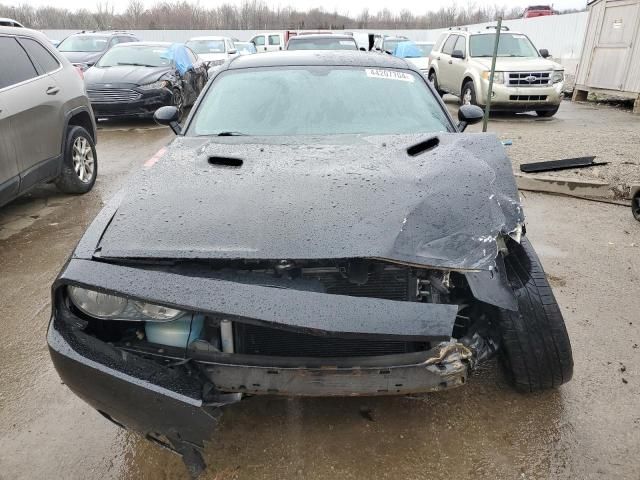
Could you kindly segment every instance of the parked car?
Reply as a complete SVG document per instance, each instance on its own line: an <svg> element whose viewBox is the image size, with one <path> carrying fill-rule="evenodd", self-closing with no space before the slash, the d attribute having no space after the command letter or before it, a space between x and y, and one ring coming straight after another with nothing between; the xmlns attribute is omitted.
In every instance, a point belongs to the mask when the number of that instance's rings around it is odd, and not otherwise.
<svg viewBox="0 0 640 480"><path fill-rule="evenodd" d="M235 45L240 55L245 55L258 53L256 47L253 43L249 42L244 42L234 41L234 45Z"/></svg>
<svg viewBox="0 0 640 480"><path fill-rule="evenodd" d="M112 47L119 44L140 41L137 37L130 33L121 31L104 31L100 32L84 32L68 36L57 45L57 49L72 63L82 69L83 71L94 65L101 56Z"/></svg>
<svg viewBox="0 0 640 480"><path fill-rule="evenodd" d="M132 117L144 118L151 117L156 109L162 106L173 105L182 113L184 109L194 103L207 80L207 70L204 64L193 51L184 45L161 42L137 42L118 45L109 50L94 66L85 72L87 91L97 118Z"/></svg>
<svg viewBox="0 0 640 480"><path fill-rule="evenodd" d="M392 54L396 47L398 43L405 42L410 39L403 36L390 36L382 35L375 38L373 50L384 53Z"/></svg>
<svg viewBox="0 0 640 480"><path fill-rule="evenodd" d="M548 51L543 49L538 51L526 34L510 31L504 26L500 38L492 96L491 109L495 111L505 111L520 112L535 111L539 116L552 117L558 110L563 96L564 72L563 66L550 60ZM429 78L440 93L449 93L459 97L461 104L486 105L490 72L496 36L495 26L481 31L449 30L440 36L430 55Z"/></svg>
<svg viewBox="0 0 640 480"><path fill-rule="evenodd" d="M24 25L17 21L13 19L9 18L0 18L0 26L1 26L15 27L24 28Z"/></svg>
<svg viewBox="0 0 640 480"><path fill-rule="evenodd" d="M536 6L530 6L525 9L523 14L523 18L532 18L536 17L545 16L555 15L557 13L553 9L553 7L548 5L538 5Z"/></svg>
<svg viewBox="0 0 640 480"><path fill-rule="evenodd" d="M87 193L93 186L97 177L96 135L95 122L80 74L66 59L53 48L46 37L40 33L25 28L0 27L0 64L11 68L0 68L0 206L25 193L39 184L54 181L58 188L65 193Z"/></svg>
<svg viewBox="0 0 640 480"><path fill-rule="evenodd" d="M405 41L397 44L392 54L400 58L404 58L413 64L426 76L428 75L429 63L429 56L434 44L433 42L419 42Z"/></svg>
<svg viewBox="0 0 640 480"><path fill-rule="evenodd" d="M358 50L358 46L353 36L334 34L309 34L307 35L297 35L290 38L286 46L286 50Z"/></svg>
<svg viewBox="0 0 640 480"><path fill-rule="evenodd" d="M284 36L282 32L271 32L273 33L259 34L251 38L250 42L255 45L258 53L273 51L284 50L286 43Z"/></svg>
<svg viewBox="0 0 640 480"><path fill-rule="evenodd" d="M231 38L220 36L206 36L202 37L195 37L186 42L186 46L190 48L205 64L209 68L214 67L218 67L226 61L239 55L238 51Z"/></svg>
<svg viewBox="0 0 640 480"><path fill-rule="evenodd" d="M427 79L408 62L388 55L347 51L313 51L242 56L224 65L207 85L182 128L175 107L158 109L155 119L176 129L180 135L98 214L53 285L48 342L52 359L65 385L115 423L137 431L182 454L194 477L205 467L199 450L215 428L217 411L247 395L318 396L396 395L443 390L464 385L473 369L499 350L515 387L526 392L556 387L571 378L573 361L563 318L541 265L525 233L523 212L509 159L496 135L460 134L466 125L482 120L479 107L461 106L457 125Z"/></svg>

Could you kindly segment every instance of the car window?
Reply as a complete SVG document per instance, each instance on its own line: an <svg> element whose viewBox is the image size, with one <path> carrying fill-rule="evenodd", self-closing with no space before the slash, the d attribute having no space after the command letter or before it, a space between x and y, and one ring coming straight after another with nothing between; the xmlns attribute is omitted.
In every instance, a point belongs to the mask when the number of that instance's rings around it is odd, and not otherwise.
<svg viewBox="0 0 640 480"><path fill-rule="evenodd" d="M466 41L465 37L461 36L458 36L458 38L456 42L454 47L454 51L459 50L465 57L466 55Z"/></svg>
<svg viewBox="0 0 640 480"><path fill-rule="evenodd" d="M263 36L258 36L253 39L253 43L257 46L264 46L265 42L265 37Z"/></svg>
<svg viewBox="0 0 640 480"><path fill-rule="evenodd" d="M384 50L389 52L393 52L398 44L399 43L403 41L403 40L398 39L390 40L386 39L388 40L385 40L383 45Z"/></svg>
<svg viewBox="0 0 640 480"><path fill-rule="evenodd" d="M121 46L108 50L95 65L97 68L107 68L122 65L156 67L172 65L171 55L168 47L160 46L138 46L134 41L131 45Z"/></svg>
<svg viewBox="0 0 640 480"><path fill-rule="evenodd" d="M340 67L314 66L312 67L260 68L229 70L220 74L205 95L187 130L187 135L214 135L224 132L240 132L249 135L275 135L402 134L447 131L452 128L447 116L422 76L408 70L376 69L360 67Z"/></svg>
<svg viewBox="0 0 640 480"><path fill-rule="evenodd" d="M0 65L11 65L11 68L0 68L0 89L34 78L38 76L36 69L25 51L20 45L14 37L4 37L0 36Z"/></svg>
<svg viewBox="0 0 640 480"><path fill-rule="evenodd" d="M422 56L427 58L430 54L433 48L433 44L416 44L416 47L422 52Z"/></svg>
<svg viewBox="0 0 640 480"><path fill-rule="evenodd" d="M280 35L269 35L268 40L269 41L269 45L280 45Z"/></svg>
<svg viewBox="0 0 640 480"><path fill-rule="evenodd" d="M459 36L457 35L450 35L446 42L445 42L441 52L444 54L451 55L453 52L456 43Z"/></svg>
<svg viewBox="0 0 640 480"><path fill-rule="evenodd" d="M25 50L26 50L32 61L40 71L42 73L48 73L57 70L60 66L58 60L44 47L38 42L30 38L21 37L20 41Z"/></svg>
<svg viewBox="0 0 640 480"><path fill-rule="evenodd" d="M197 61L197 57L191 49L185 47L185 50L192 64L196 63Z"/></svg>
<svg viewBox="0 0 640 480"><path fill-rule="evenodd" d="M72 35L63 40L57 47L59 51L64 52L102 52L108 47L109 37L105 36L87 35Z"/></svg>
<svg viewBox="0 0 640 480"><path fill-rule="evenodd" d="M225 45L223 40L190 40L185 44L197 54L222 53L226 52L225 51Z"/></svg>
<svg viewBox="0 0 640 480"><path fill-rule="evenodd" d="M316 38L309 36L300 36L291 38L288 43L287 50L358 50L355 40L351 39L321 38Z"/></svg>
<svg viewBox="0 0 640 480"><path fill-rule="evenodd" d="M522 34L510 33L501 33L499 42L498 53L498 57L538 57L539 55L537 51L527 36ZM470 55L473 57L492 57L496 38L496 34L480 34L470 36Z"/></svg>

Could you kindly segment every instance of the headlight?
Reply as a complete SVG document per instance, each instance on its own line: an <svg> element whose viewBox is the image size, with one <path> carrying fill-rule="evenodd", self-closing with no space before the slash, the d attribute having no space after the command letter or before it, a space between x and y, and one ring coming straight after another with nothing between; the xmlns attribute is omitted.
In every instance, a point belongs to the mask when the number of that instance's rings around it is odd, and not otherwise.
<svg viewBox="0 0 640 480"><path fill-rule="evenodd" d="M494 71L494 83L497 84L504 84L504 72L500 72L496 71L495 73ZM481 75L483 79L488 81L490 78L490 71L483 71Z"/></svg>
<svg viewBox="0 0 640 480"><path fill-rule="evenodd" d="M151 83L143 85L140 85L138 88L142 90L157 90L165 88L169 85L169 82L168 82L164 80L160 80L162 81L158 81Z"/></svg>
<svg viewBox="0 0 640 480"><path fill-rule="evenodd" d="M69 286L67 290L70 298L74 305L84 313L90 316L101 319L107 319L141 321L167 321L172 320L186 313L180 310L136 300L130 300L124 297L114 295L74 286Z"/></svg>
<svg viewBox="0 0 640 480"><path fill-rule="evenodd" d="M557 83L564 81L564 71L560 70L558 71L554 71L553 74L553 82L554 84Z"/></svg>

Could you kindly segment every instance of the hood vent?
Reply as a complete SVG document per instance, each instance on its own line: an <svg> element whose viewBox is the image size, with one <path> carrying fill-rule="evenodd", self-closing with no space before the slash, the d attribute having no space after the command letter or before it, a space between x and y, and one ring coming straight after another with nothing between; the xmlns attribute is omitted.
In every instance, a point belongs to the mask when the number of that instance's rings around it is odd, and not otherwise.
<svg viewBox="0 0 640 480"><path fill-rule="evenodd" d="M208 160L208 164L215 166L220 166L238 168L243 165L243 160L238 158L226 157L214 156L210 156Z"/></svg>
<svg viewBox="0 0 640 480"><path fill-rule="evenodd" d="M413 145L406 149L409 156L415 157L432 149L437 147L439 145L440 141L438 137L431 137L431 138Z"/></svg>

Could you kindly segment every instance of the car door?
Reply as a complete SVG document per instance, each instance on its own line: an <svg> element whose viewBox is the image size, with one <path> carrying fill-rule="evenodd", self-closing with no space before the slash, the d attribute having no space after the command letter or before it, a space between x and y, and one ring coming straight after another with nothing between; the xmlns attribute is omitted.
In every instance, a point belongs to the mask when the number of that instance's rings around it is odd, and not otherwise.
<svg viewBox="0 0 640 480"><path fill-rule="evenodd" d="M46 177L52 175L58 167L62 148L63 103L59 94L60 88L54 78L42 67L31 59L16 37L0 37L0 52L9 59L3 65L11 65L11 69L4 69L11 78L10 95L5 95L3 113L9 122L11 139L21 177L20 191L26 190ZM19 40L30 48L35 40L26 38ZM52 65L57 69L61 66L54 57Z"/></svg>
<svg viewBox="0 0 640 480"><path fill-rule="evenodd" d="M12 95L12 73L7 69L0 69L0 206L6 203L18 194L19 188L19 169L16 155L13 149L12 136L9 113L5 106L8 102L8 98ZM5 54L5 51L0 47L0 64L7 65L10 60ZM2 37L0 37L0 46L2 44Z"/></svg>
<svg viewBox="0 0 640 480"><path fill-rule="evenodd" d="M456 95L461 95L462 84L467 65L467 58L466 37L461 35L457 35L457 39L453 49L453 53L458 51L464 55L462 59L451 56L447 62L448 76L451 88L450 92Z"/></svg>
<svg viewBox="0 0 640 480"><path fill-rule="evenodd" d="M266 36L264 35L256 35L250 40L255 44L257 51L257 53L259 53L267 51L266 40Z"/></svg>
<svg viewBox="0 0 640 480"><path fill-rule="evenodd" d="M282 50L282 36L283 35L275 33L277 34L269 34L268 37L268 51L275 51Z"/></svg>
<svg viewBox="0 0 640 480"><path fill-rule="evenodd" d="M443 45L441 52L437 56L436 58L438 62L438 83L441 89L451 93L453 83L450 60L456 43L460 35L451 34L447 39Z"/></svg>

